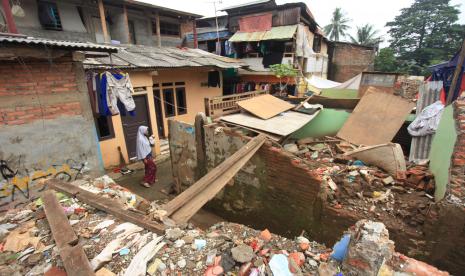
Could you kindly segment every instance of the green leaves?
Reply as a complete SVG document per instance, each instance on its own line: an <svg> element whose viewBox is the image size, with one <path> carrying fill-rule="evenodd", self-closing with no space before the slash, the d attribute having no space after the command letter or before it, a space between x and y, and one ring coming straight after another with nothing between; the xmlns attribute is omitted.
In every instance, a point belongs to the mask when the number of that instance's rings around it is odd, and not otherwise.
<svg viewBox="0 0 465 276"><path fill-rule="evenodd" d="M411 74L422 74L426 73L426 67L435 63L439 60L444 61L448 60L460 47L462 40L465 35L465 26L456 24L460 12L457 7L450 5L450 0L415 0L411 7L402 9L400 15L396 16L394 20L385 25L390 28L389 33L391 37L390 46L395 52L399 66L406 70Z"/></svg>
<svg viewBox="0 0 465 276"><path fill-rule="evenodd" d="M366 45L370 46L377 45L380 41L381 43L381 39L378 35L377 37L378 32L379 31L375 30L373 25L369 24L365 24L364 26L358 26L357 28L356 37L350 36L351 41L354 43L362 45Z"/></svg>
<svg viewBox="0 0 465 276"><path fill-rule="evenodd" d="M270 71L274 73L276 77L280 78L285 77L296 77L298 73L298 70L293 68L291 65L287 64L273 64L275 65L270 65Z"/></svg>
<svg viewBox="0 0 465 276"><path fill-rule="evenodd" d="M325 34L332 40L337 41L341 38L345 36L350 27L351 26L347 25L350 21L350 19L346 17L341 8L340 9L339 7L334 10L332 20L331 18L331 23L325 26L324 29Z"/></svg>

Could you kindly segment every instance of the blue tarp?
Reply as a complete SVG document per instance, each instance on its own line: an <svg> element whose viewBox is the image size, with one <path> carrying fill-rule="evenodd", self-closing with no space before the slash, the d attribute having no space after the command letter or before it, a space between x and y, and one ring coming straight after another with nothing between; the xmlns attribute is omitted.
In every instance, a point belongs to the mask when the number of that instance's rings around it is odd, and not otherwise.
<svg viewBox="0 0 465 276"><path fill-rule="evenodd" d="M455 69L458 63L460 50L459 50L450 61L431 66L429 68L432 72L432 81L443 81L443 86L446 93L446 99L452 82ZM454 91L454 95L453 100L456 100L458 98L460 90L460 84L461 84L465 69L462 65L462 70L458 80L456 90Z"/></svg>
<svg viewBox="0 0 465 276"><path fill-rule="evenodd" d="M209 32L201 33L197 34L198 41L202 41L213 40L217 39L217 32L215 31L213 32ZM225 30L223 31L219 31L219 35L220 39L223 38L229 38L231 34L229 31ZM192 33L188 33L187 35L186 33L186 40L188 41L192 41L194 40L193 35Z"/></svg>

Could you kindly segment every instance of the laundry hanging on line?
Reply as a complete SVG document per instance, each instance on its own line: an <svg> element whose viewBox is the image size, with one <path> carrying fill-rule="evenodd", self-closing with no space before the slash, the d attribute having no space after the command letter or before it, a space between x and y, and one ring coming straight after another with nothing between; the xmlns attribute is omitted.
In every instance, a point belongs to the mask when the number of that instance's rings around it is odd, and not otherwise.
<svg viewBox="0 0 465 276"><path fill-rule="evenodd" d="M135 116L135 109L136 105L132 96L134 92L133 87L128 74L126 73L116 73L104 72L95 76L96 84L95 90L97 95L96 97L97 101L98 113L103 116L107 116L120 115L125 116L127 111L131 116Z"/></svg>

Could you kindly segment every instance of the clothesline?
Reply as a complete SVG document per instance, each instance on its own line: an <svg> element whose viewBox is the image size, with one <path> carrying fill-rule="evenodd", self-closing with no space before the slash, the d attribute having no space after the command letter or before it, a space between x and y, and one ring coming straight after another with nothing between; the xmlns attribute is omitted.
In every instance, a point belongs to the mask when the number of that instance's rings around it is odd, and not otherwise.
<svg viewBox="0 0 465 276"><path fill-rule="evenodd" d="M176 108L176 107L175 105L165 101L162 99L156 96L153 97L155 98L166 104L170 105ZM187 108L182 107L178 106L177 108L185 110L187 110Z"/></svg>

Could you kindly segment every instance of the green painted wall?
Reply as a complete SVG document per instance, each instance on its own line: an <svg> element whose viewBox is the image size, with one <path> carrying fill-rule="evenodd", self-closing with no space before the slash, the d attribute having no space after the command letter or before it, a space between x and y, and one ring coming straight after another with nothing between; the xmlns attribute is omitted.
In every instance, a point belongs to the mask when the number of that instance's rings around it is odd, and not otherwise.
<svg viewBox="0 0 465 276"><path fill-rule="evenodd" d="M457 134L455 125L455 121L453 117L453 106L449 104L445 109L442 115L440 123L432 142L429 158L430 162L429 167L435 178L436 187L435 192L435 200L438 201L444 198L447 186L449 182L451 159L457 138Z"/></svg>
<svg viewBox="0 0 465 276"><path fill-rule="evenodd" d="M343 110L329 109L323 109L315 118L299 130L292 134L290 138L299 139L309 137L314 137L335 136L339 130L343 125L351 113Z"/></svg>
<svg viewBox="0 0 465 276"><path fill-rule="evenodd" d="M332 88L330 89L323 89L320 96L329 97L327 98L346 99L357 99L358 97L358 90L348 89L336 89Z"/></svg>

